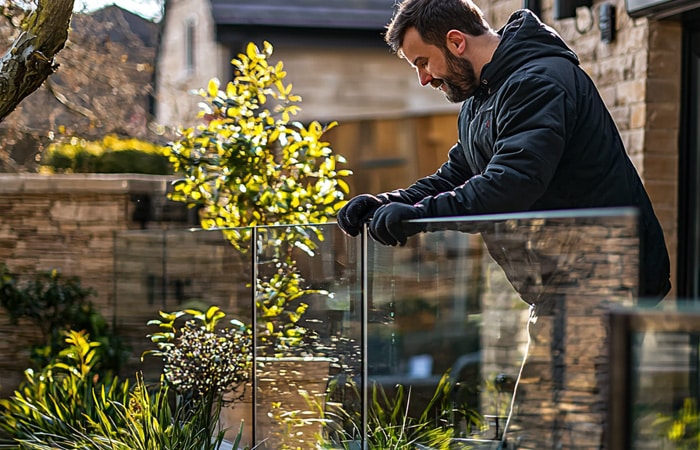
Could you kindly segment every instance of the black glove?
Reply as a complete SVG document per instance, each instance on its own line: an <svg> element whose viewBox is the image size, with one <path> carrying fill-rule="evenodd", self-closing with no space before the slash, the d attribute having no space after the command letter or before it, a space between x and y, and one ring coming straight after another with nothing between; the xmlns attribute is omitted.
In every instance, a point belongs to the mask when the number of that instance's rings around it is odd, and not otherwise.
<svg viewBox="0 0 700 450"><path fill-rule="evenodd" d="M351 236L356 236L360 233L362 225L368 221L373 215L376 210L381 206L389 203L388 198L366 194L361 194L351 199L338 213L337 218L337 222L342 231Z"/></svg>
<svg viewBox="0 0 700 450"><path fill-rule="evenodd" d="M404 221L423 218L425 213L421 206L415 206L402 203L390 203L379 208L376 212L369 226L369 232L371 237L375 240L385 245L405 245L407 238L413 235L425 230L425 224L415 223L407 223Z"/></svg>

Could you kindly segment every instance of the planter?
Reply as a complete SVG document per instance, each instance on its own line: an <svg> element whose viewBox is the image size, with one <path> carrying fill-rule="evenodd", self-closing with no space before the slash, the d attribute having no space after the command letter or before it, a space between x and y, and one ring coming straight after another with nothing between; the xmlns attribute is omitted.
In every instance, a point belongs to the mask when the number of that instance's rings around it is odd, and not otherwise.
<svg viewBox="0 0 700 450"><path fill-rule="evenodd" d="M244 397L221 411L220 425L227 430L226 439L233 441L239 429L242 420L245 424L241 444L260 449L277 450L285 445L306 449L313 449L323 429L317 413L309 404L307 398L312 397L322 405L325 398L330 366L332 358L302 358L290 357L286 358L257 358L258 367L256 377L257 388L256 399L257 408L253 408L252 397L252 385L247 385ZM240 397L241 393L237 391L231 394L231 398ZM253 436L253 420L255 420L255 436Z"/></svg>

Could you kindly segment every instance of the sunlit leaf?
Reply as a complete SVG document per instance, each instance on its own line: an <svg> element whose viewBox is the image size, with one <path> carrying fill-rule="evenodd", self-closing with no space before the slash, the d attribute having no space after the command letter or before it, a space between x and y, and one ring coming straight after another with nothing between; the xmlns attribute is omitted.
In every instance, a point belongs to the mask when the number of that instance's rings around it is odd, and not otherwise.
<svg viewBox="0 0 700 450"><path fill-rule="evenodd" d="M220 82L217 78L213 78L209 81L207 91L210 97L215 97L219 94L218 93Z"/></svg>

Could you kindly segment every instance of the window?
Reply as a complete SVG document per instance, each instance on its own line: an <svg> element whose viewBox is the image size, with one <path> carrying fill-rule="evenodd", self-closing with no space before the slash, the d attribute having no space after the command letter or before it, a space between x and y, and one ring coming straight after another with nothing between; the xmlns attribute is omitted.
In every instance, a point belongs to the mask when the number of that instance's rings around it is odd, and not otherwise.
<svg viewBox="0 0 700 450"><path fill-rule="evenodd" d="M679 193L678 282L677 291L679 298L698 298L700 294L700 195L698 194L700 186L700 136L698 132L700 124L700 18L694 17L694 20L687 21L684 25L684 53L682 85L682 103L681 136L679 148Z"/></svg>
<svg viewBox="0 0 700 450"><path fill-rule="evenodd" d="M187 73L191 75L195 73L196 66L195 53L195 36L196 28L194 19L188 19L185 24L185 66Z"/></svg>

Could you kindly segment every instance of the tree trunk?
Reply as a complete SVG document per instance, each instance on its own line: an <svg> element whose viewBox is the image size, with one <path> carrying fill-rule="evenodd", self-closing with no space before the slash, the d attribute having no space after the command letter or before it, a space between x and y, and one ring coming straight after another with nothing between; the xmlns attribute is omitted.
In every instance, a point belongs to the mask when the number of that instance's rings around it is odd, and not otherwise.
<svg viewBox="0 0 700 450"><path fill-rule="evenodd" d="M55 55L63 48L67 39L69 26L75 0L38 0L38 7L31 12L23 26L23 30L6 53L0 59L0 122L13 111L22 100L37 89L58 67L54 60Z"/></svg>

